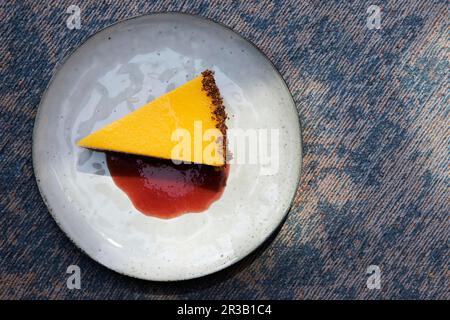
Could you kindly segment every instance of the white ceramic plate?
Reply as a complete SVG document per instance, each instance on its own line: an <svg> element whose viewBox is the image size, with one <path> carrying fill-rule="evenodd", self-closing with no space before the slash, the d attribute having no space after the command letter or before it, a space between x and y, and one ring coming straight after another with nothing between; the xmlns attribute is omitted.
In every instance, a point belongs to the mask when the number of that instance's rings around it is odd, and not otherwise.
<svg viewBox="0 0 450 320"><path fill-rule="evenodd" d="M66 59L54 76L41 102L35 124L33 140L33 161L36 178L43 198L56 222L76 245L101 264L120 273L148 280L178 280L199 277L222 269L243 258L256 248L275 230L289 210L299 181L301 161L301 139L297 111L286 85L270 61L253 45L226 27L205 19L185 14L153 14L124 21L102 30L90 38ZM222 197L205 212L198 214L187 214L174 219L166 220L145 216L136 210L126 195L114 183L110 177L103 153L85 150L75 146L75 141L82 137L191 79L207 68L214 70L230 119L227 124L231 129L279 129L279 168L273 175L260 164L232 164L227 186Z"/></svg>

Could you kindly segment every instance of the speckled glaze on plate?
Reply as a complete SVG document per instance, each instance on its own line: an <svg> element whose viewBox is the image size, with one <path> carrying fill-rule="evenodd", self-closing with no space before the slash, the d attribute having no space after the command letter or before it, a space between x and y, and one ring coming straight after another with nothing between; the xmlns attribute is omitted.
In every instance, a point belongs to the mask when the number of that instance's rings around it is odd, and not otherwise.
<svg viewBox="0 0 450 320"><path fill-rule="evenodd" d="M189 279L205 275L222 269L243 258L260 245L276 228L288 212L299 181L301 162L301 147L300 128L296 108L284 82L269 60L253 45L226 27L208 20L190 15L169 13L143 16L124 21L102 30L90 38L66 59L54 76L41 102L35 124L33 139L33 167L42 196L56 222L74 243L96 261L117 272L142 279L165 281ZM278 129L280 134L279 169L274 175L262 174L260 164L232 164L228 184L222 197L202 214L186 214L174 219L164 220L143 215L135 209L128 198L113 182L106 167L104 154L76 147L75 141L106 124L111 122L191 79L207 68L215 71L217 83L221 90L229 116L228 127L234 129Z"/></svg>

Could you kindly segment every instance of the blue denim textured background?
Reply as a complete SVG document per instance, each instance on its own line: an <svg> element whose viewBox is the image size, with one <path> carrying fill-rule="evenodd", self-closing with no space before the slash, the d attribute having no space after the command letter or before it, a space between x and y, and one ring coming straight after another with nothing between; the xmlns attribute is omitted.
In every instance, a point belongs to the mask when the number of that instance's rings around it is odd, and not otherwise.
<svg viewBox="0 0 450 320"><path fill-rule="evenodd" d="M0 149L0 298L132 298L161 299L184 298L281 298L340 298L432 298L449 299L449 239L450 229L448 188L449 178L449 12L447 1L186 1L50 1L0 1L0 8L0 128L1 132ZM223 23L253 42L271 59L286 81L296 102L303 128L304 152L304 171L295 204L283 226L264 246L238 264L211 276L179 283L154 283L129 278L112 272L90 259L74 246L53 221L40 197L33 174L31 154L32 129L39 101L57 64L69 52L98 30L128 17L160 11L182 11L200 15ZM66 289L66 267L71 264L80 265L82 272L82 290ZM366 286L366 268L372 264L380 265L382 290L368 290ZM377 3L383 10L380 30L369 30L366 25L367 7ZM67 9L73 3L81 8L82 26L80 30L66 29Z"/></svg>

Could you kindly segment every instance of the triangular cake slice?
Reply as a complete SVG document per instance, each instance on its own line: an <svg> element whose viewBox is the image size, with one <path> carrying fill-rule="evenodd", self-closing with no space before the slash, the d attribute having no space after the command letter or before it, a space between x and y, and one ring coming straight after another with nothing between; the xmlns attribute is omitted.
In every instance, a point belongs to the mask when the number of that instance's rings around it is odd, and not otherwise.
<svg viewBox="0 0 450 320"><path fill-rule="evenodd" d="M226 114L221 96L212 71L206 70L199 76L179 87L130 113L125 116L78 141L78 146L94 149L124 153L218 166L223 166L225 162L226 148ZM190 150L181 150L183 146L189 146ZM190 137L181 137L188 133ZM219 137L215 136L214 132L219 133ZM212 153L213 156L204 156Z"/></svg>

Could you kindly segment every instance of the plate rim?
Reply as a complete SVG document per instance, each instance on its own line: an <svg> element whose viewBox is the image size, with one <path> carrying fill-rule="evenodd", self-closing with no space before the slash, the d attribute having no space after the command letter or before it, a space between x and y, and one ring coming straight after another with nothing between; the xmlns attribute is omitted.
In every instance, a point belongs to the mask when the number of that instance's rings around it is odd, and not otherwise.
<svg viewBox="0 0 450 320"><path fill-rule="evenodd" d="M219 272L241 261L266 243L269 238L276 232L280 231L280 227L285 223L297 197L302 175L303 163L303 131L297 106L288 85L275 65L264 52L251 41L230 27L219 21L216 21L210 18L191 13L172 11L164 11L135 15L119 20L99 29L86 37L77 46L73 47L66 52L62 59L56 62L53 68L51 76L40 99L33 124L32 139L32 160L33 174L41 197L49 213L59 228L75 247L95 262L121 275L142 280L158 282L177 282L200 278ZM268 61L288 93L291 104L297 116L297 122L299 130L299 163L297 173L297 179L294 190L289 204L284 213L280 216L280 220L274 227L272 231L267 234L261 242L237 259L231 259L215 268L201 273L186 277L174 277L174 280L169 277L155 279L150 277L145 277L123 271L105 264L90 254L77 243L64 228L56 216L52 207L47 199L42 183L39 178L36 160L37 156L36 139L35 140L38 125L42 112L42 106L50 88L53 84L56 76L66 62L78 49L84 45L91 39L100 33L121 23L156 15L163 16L187 16L213 24L217 24L226 29L232 32L240 38L248 43Z"/></svg>

